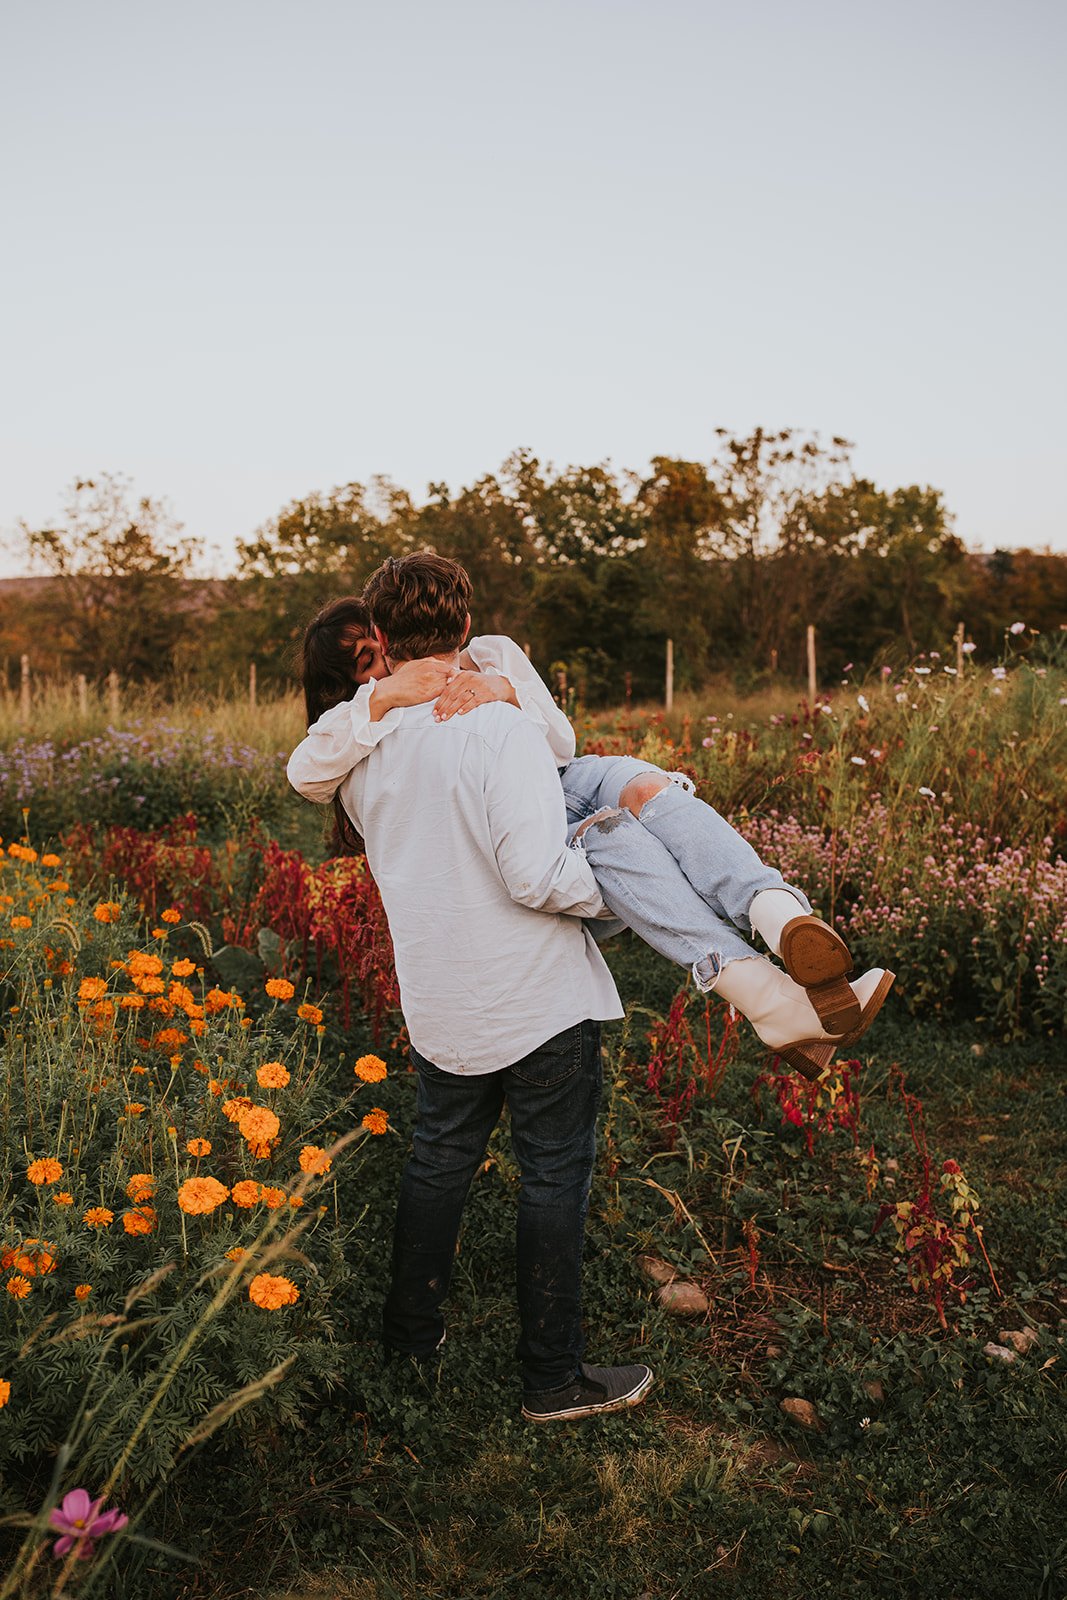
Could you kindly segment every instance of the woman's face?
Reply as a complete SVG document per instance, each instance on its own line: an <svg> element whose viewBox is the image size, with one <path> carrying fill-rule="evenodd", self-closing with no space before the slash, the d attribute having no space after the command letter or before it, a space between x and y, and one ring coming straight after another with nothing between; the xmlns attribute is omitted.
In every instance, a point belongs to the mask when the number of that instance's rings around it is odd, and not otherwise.
<svg viewBox="0 0 1067 1600"><path fill-rule="evenodd" d="M390 674L377 639L372 635L359 634L352 641L352 656L357 684L361 686L374 679L380 679Z"/></svg>

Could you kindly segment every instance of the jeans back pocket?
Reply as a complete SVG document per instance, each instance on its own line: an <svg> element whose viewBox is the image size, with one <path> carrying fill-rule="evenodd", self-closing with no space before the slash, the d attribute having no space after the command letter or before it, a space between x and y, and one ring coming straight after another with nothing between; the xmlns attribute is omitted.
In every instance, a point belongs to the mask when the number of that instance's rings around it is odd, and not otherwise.
<svg viewBox="0 0 1067 1600"><path fill-rule="evenodd" d="M547 1087L560 1082L578 1071L582 1058L583 1023L579 1023L558 1033L511 1067L510 1071L525 1083Z"/></svg>

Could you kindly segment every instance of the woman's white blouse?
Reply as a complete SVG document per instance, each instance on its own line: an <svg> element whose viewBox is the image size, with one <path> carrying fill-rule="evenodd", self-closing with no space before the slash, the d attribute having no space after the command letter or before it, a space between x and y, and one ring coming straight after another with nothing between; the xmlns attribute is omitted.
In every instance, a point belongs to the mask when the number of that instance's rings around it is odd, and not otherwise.
<svg viewBox="0 0 1067 1600"><path fill-rule="evenodd" d="M342 702L319 717L289 758L286 775L294 789L307 799L321 803L330 803L343 780L401 720L401 708L393 708L375 723L370 718L371 699L376 686L374 680L360 688L352 700ZM467 651L480 671L502 675L512 683L521 710L546 739L557 766L565 766L575 755L575 737L573 728L522 649L507 636L480 636L469 641Z"/></svg>

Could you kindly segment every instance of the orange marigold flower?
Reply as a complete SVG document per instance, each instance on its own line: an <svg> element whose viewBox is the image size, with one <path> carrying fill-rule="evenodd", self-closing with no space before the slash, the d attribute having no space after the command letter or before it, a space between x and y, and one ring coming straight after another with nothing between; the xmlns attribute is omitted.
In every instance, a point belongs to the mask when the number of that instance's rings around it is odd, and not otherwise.
<svg viewBox="0 0 1067 1600"><path fill-rule="evenodd" d="M236 1246L225 1252L225 1258L233 1262L238 1262L244 1259L248 1252L242 1247Z"/></svg>
<svg viewBox="0 0 1067 1600"><path fill-rule="evenodd" d="M6 1289L15 1299L24 1299L31 1291L31 1285L28 1279L20 1274L15 1274L7 1281Z"/></svg>
<svg viewBox="0 0 1067 1600"><path fill-rule="evenodd" d="M144 996L140 994L128 994L120 998L119 1005L121 1009L134 1010L139 1010L144 1008L145 1002Z"/></svg>
<svg viewBox="0 0 1067 1600"><path fill-rule="evenodd" d="M37 852L33 848L17 843L13 843L8 846L8 853L12 858L29 862L33 862L37 860Z"/></svg>
<svg viewBox="0 0 1067 1600"><path fill-rule="evenodd" d="M190 1030L192 1034L198 1037L202 1036L206 1030L206 1024L204 1020L200 1018L196 1018L190 1021Z"/></svg>
<svg viewBox="0 0 1067 1600"><path fill-rule="evenodd" d="M174 924L180 923L182 919L181 912L175 908L171 907L164 910L160 913L160 918L163 923Z"/></svg>
<svg viewBox="0 0 1067 1600"><path fill-rule="evenodd" d="M154 975L137 976L134 980L137 987L143 995L156 996L162 995L165 987L162 979Z"/></svg>
<svg viewBox="0 0 1067 1600"><path fill-rule="evenodd" d="M11 1393L11 1386L9 1380L0 1379L0 1408L7 1404Z"/></svg>
<svg viewBox="0 0 1067 1600"><path fill-rule="evenodd" d="M132 1236L143 1236L151 1233L156 1225L157 1214L152 1207L146 1205L124 1213L122 1219L125 1232Z"/></svg>
<svg viewBox="0 0 1067 1600"><path fill-rule="evenodd" d="M128 1102L125 1107L126 1113L135 1116L142 1114L146 1108L144 1104L139 1102Z"/></svg>
<svg viewBox="0 0 1067 1600"><path fill-rule="evenodd" d="M238 1118L238 1126L241 1133L250 1143L264 1143L273 1140L279 1133L280 1123L276 1114L268 1108L253 1105L242 1111Z"/></svg>
<svg viewBox="0 0 1067 1600"><path fill-rule="evenodd" d="M302 1196L293 1194L289 1198L289 1205L293 1208L298 1208L304 1205L304 1200Z"/></svg>
<svg viewBox="0 0 1067 1600"><path fill-rule="evenodd" d="M101 923L113 923L118 921L121 915L121 905L116 902L109 901L96 904L92 916Z"/></svg>
<svg viewBox="0 0 1067 1600"><path fill-rule="evenodd" d="M168 992L168 998L176 1006L185 1010L191 1005L196 1005L195 998L187 985L178 981L171 981Z"/></svg>
<svg viewBox="0 0 1067 1600"><path fill-rule="evenodd" d="M61 858L53 853L47 853L41 856L41 866L52 869L58 868L61 864Z"/></svg>
<svg viewBox="0 0 1067 1600"><path fill-rule="evenodd" d="M279 1187L263 1185L259 1199L271 1210L277 1209L285 1203L286 1197L285 1190Z"/></svg>
<svg viewBox="0 0 1067 1600"><path fill-rule="evenodd" d="M32 1162L27 1170L27 1177L30 1182L38 1186L54 1183L62 1176L63 1169L59 1161L52 1158L41 1158Z"/></svg>
<svg viewBox="0 0 1067 1600"><path fill-rule="evenodd" d="M226 1200L230 1191L214 1177L194 1177L188 1179L180 1186L177 1197L179 1206L185 1212L191 1214L205 1214L214 1210Z"/></svg>
<svg viewBox="0 0 1067 1600"><path fill-rule="evenodd" d="M254 1206L260 1198L260 1185L256 1180L244 1179L235 1184L231 1192L231 1197L233 1201L239 1208L248 1209Z"/></svg>
<svg viewBox="0 0 1067 1600"><path fill-rule="evenodd" d="M92 1285L83 1283L76 1286L74 1292L75 1298L80 1302L87 1300L92 1290Z"/></svg>
<svg viewBox="0 0 1067 1600"><path fill-rule="evenodd" d="M21 914L11 917L10 922L10 926L14 929L23 931L32 927L32 918Z"/></svg>
<svg viewBox="0 0 1067 1600"><path fill-rule="evenodd" d="M275 1147L280 1141L276 1140L272 1142L268 1141L250 1141L249 1145L249 1149L252 1156L257 1159L268 1159L271 1155Z"/></svg>
<svg viewBox="0 0 1067 1600"><path fill-rule="evenodd" d="M31 1238L25 1241L24 1252L18 1268L30 1276L37 1275L46 1276L57 1270L53 1244L35 1238Z"/></svg>
<svg viewBox="0 0 1067 1600"><path fill-rule="evenodd" d="M299 1163L302 1172L323 1175L331 1169L331 1159L322 1147L310 1144L305 1146L300 1150Z"/></svg>
<svg viewBox="0 0 1067 1600"><path fill-rule="evenodd" d="M149 1173L136 1173L130 1176L125 1192L135 1205L151 1198L154 1192L155 1184L155 1177Z"/></svg>
<svg viewBox="0 0 1067 1600"><path fill-rule="evenodd" d="M195 971L195 963L191 960L185 958L181 958L172 963L171 971L176 977L183 978L192 975Z"/></svg>
<svg viewBox="0 0 1067 1600"><path fill-rule="evenodd" d="M148 1069L138 1063L133 1063L130 1069L132 1075L148 1075Z"/></svg>
<svg viewBox="0 0 1067 1600"><path fill-rule="evenodd" d="M107 981L99 976L90 976L82 979L78 991L78 1000L86 1002L100 999L107 993Z"/></svg>
<svg viewBox="0 0 1067 1600"><path fill-rule="evenodd" d="M161 940L167 938L167 929L163 928L155 928L151 930L151 937Z"/></svg>
<svg viewBox="0 0 1067 1600"><path fill-rule="evenodd" d="M54 1194L52 1197L53 1202L59 1205L68 1206L73 1204L73 1195L66 1191L62 1191Z"/></svg>
<svg viewBox="0 0 1067 1600"><path fill-rule="evenodd" d="M258 1067L256 1075L258 1083L263 1087L280 1089L285 1087L290 1081L290 1074L281 1062L268 1062Z"/></svg>
<svg viewBox="0 0 1067 1600"><path fill-rule="evenodd" d="M379 1057L375 1055L364 1055L356 1061L354 1069L355 1075L363 1081L369 1083L376 1083L383 1080L387 1075L387 1068L385 1062Z"/></svg>
<svg viewBox="0 0 1067 1600"><path fill-rule="evenodd" d="M186 1148L189 1154L199 1158L210 1154L212 1147L209 1140L202 1138L193 1138L187 1142Z"/></svg>
<svg viewBox="0 0 1067 1600"><path fill-rule="evenodd" d="M210 1016L230 1008L235 1002L235 998L231 991L224 991L217 988L212 988L207 991L205 998L205 1009Z"/></svg>
<svg viewBox="0 0 1067 1600"><path fill-rule="evenodd" d="M265 987L266 993L270 998L281 1001L287 1001L292 999L295 993L295 987L289 980L282 978L272 978L267 980Z"/></svg>
<svg viewBox="0 0 1067 1600"><path fill-rule="evenodd" d="M253 1278L249 1286L249 1297L252 1302L263 1309L277 1309L283 1306L295 1303L299 1296L299 1290L291 1280L284 1276L262 1273Z"/></svg>
<svg viewBox="0 0 1067 1600"><path fill-rule="evenodd" d="M106 1207L95 1206L90 1208L84 1213L83 1220L88 1227L95 1228L101 1228L109 1226L114 1219L114 1213Z"/></svg>
<svg viewBox="0 0 1067 1600"><path fill-rule="evenodd" d="M252 1108L252 1101L247 1097L241 1096L224 1101L222 1108L223 1113L232 1123L237 1123L244 1112Z"/></svg>
<svg viewBox="0 0 1067 1600"><path fill-rule="evenodd" d="M324 1012L318 1007L306 1002L297 1007L297 1014L300 1019L311 1024L317 1025L322 1023Z"/></svg>
<svg viewBox="0 0 1067 1600"><path fill-rule="evenodd" d="M127 968L131 975L135 977L158 976L163 970L163 960L153 952L131 950L128 955Z"/></svg>
<svg viewBox="0 0 1067 1600"><path fill-rule="evenodd" d="M373 1135L382 1135L386 1133L388 1126L388 1113L381 1108L375 1107L362 1118L362 1126Z"/></svg>

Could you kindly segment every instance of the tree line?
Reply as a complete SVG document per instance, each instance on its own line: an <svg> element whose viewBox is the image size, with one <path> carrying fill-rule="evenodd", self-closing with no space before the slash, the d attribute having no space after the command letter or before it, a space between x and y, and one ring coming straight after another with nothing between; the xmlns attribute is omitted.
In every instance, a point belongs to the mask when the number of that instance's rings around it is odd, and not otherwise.
<svg viewBox="0 0 1067 1600"><path fill-rule="evenodd" d="M807 626L818 630L820 674L830 682L850 663L857 673L946 646L959 620L981 653L996 656L1013 621L1054 633L1067 618L1067 557L1021 549L976 556L957 536L940 490L915 484L887 490L853 473L849 442L786 430L738 435L719 429L709 461L656 457L644 475L601 464L556 469L522 449L465 489L432 484L423 503L386 478L350 483L294 501L238 547L237 572L225 581L190 577L198 550L158 500L133 497L125 481L110 474L73 484L64 515L52 528L21 527L25 547L48 581L0 592L0 644L10 667L27 651L38 674L102 677L113 668L125 681L189 680L207 685L245 676L251 662L265 687L289 681L304 623L326 599L358 589L384 557L427 547L463 562L474 580L476 632L507 632L526 645L543 671L563 670L591 704L654 696L662 690L665 641L673 639L677 687L695 686L720 673L749 688L779 674L802 681Z"/></svg>

